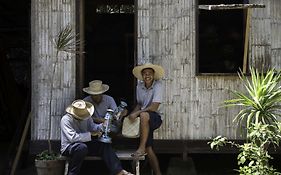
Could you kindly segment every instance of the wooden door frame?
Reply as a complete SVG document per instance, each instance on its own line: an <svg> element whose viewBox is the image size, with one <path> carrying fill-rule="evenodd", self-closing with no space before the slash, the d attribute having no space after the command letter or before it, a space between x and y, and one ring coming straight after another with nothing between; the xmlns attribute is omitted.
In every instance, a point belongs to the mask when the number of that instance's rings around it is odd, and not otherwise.
<svg viewBox="0 0 281 175"><path fill-rule="evenodd" d="M78 53L76 56L76 85L75 94L76 98L82 97L82 93L83 93L82 89L84 84L84 79L85 75L84 74L85 68L84 63L85 65L85 54L84 56L85 50L84 42L85 38L85 30L84 32L85 26L85 0L76 0L76 24L79 24L77 25L76 26L77 36L77 40L82 41L82 42L77 49Z"/></svg>
<svg viewBox="0 0 281 175"><path fill-rule="evenodd" d="M79 48L77 48L78 53L76 56L76 90L75 94L76 98L82 97L83 91L82 91L85 81L85 54L84 56L85 50L85 46L83 42L84 40L85 42L85 0L76 0L76 25L76 30L78 35L77 36L77 40L82 41L82 44L79 45ZM135 19L134 26L134 58L133 63L134 61L134 67L137 63L137 12L137 0L119 0L120 3L125 2L134 1L134 7L135 11L134 16L135 16L134 21ZM108 1L103 0L101 2L105 3L109 3L112 1L106 0ZM135 87L137 82L135 79L134 83L134 87ZM133 99L136 99L135 95ZM135 88L134 90L134 95L135 93Z"/></svg>

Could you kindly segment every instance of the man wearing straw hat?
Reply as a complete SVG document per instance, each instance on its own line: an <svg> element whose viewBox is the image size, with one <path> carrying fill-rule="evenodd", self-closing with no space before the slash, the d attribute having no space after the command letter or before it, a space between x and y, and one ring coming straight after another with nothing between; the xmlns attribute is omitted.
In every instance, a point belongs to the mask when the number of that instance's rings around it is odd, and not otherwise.
<svg viewBox="0 0 281 175"><path fill-rule="evenodd" d="M107 112L107 109L111 109L115 111L117 107L116 103L113 97L110 96L105 94L104 93L109 90L109 86L107 84L103 84L101 80L94 80L89 83L89 87L83 88L83 91L90 95L82 99L93 104L95 108L95 111L92 117L95 123L102 123L106 120L104 118ZM116 135L120 131L121 125L121 123L117 122L113 125L113 123L110 128L111 132L111 134L115 133ZM127 110L124 110L121 114L120 119L127 114Z"/></svg>
<svg viewBox="0 0 281 175"><path fill-rule="evenodd" d="M109 90L109 86L107 84L103 84L101 80L94 80L89 83L89 87L83 88L83 91L90 95L82 99L93 104L95 108L95 111L93 115L94 122L98 123L102 123L106 120L104 119L106 112L107 114L107 109L110 109L115 110L117 107L116 103L113 98L113 97L110 96L105 94L104 93Z"/></svg>
<svg viewBox="0 0 281 175"><path fill-rule="evenodd" d="M103 130L103 124L95 124L91 117L95 111L94 106L90 103L83 100L76 100L66 108L66 114L62 117L61 122L61 154L70 158L68 173L68 175L75 175L79 174L82 163L86 155L93 155L102 157L111 174L114 175L132 175L132 174L124 170L121 165L120 161L116 155L110 144L103 143L96 140L91 140L91 133L101 131Z"/></svg>
<svg viewBox="0 0 281 175"><path fill-rule="evenodd" d="M140 117L140 141L139 146L135 153L132 156L136 157L146 155L148 156L150 165L154 171L155 175L161 175L161 173L158 160L152 148L153 144L153 133L155 129L159 128L162 123L161 117L157 111L158 111L159 106L162 102L162 92L163 94L162 85L160 80L164 75L164 70L161 66L152 64L149 63L134 67L133 71L133 75L139 80L137 86L136 90L137 104L133 111L128 115L131 120L137 119L135 118Z"/></svg>

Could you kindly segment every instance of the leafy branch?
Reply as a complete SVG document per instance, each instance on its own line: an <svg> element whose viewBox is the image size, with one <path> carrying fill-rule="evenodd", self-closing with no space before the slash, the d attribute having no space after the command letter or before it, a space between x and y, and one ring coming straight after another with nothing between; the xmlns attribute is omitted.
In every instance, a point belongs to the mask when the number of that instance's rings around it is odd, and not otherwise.
<svg viewBox="0 0 281 175"><path fill-rule="evenodd" d="M77 48L80 44L81 42L77 38L78 35L74 31L72 26L68 24L69 25L67 25L59 31L59 33L53 38L54 48L56 49L55 60L51 76L51 86L50 91L49 110L49 117L50 117L49 121L48 140L48 150L49 154L52 154L52 147L50 139L51 135L51 119L52 103L53 97L54 83L54 79L56 72L57 67L59 60L59 54L60 52L73 53L77 53L76 47Z"/></svg>

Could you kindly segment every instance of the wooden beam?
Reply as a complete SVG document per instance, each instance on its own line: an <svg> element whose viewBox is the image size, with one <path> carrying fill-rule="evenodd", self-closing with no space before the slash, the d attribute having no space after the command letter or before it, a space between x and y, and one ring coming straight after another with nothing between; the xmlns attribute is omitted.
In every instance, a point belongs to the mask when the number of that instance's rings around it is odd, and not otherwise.
<svg viewBox="0 0 281 175"><path fill-rule="evenodd" d="M224 147L221 147L220 151L214 150L211 149L209 144L207 144L207 143L212 140L167 140L155 139L154 142L154 149L156 154L179 154L202 153L237 153L240 151L235 147L233 147L229 145ZM113 148L120 150L125 149L136 149L139 143L138 139L122 138L119 139L121 140L114 140L112 144ZM30 143L30 154L37 154L43 150L44 150L48 148L48 144L46 140L31 140ZM281 147L276 147L270 146L269 151L270 153L281 154ZM52 141L52 143L54 150L60 151L60 141L58 140L56 141ZM238 144L242 144L246 141L244 140L231 140Z"/></svg>
<svg viewBox="0 0 281 175"><path fill-rule="evenodd" d="M249 43L249 39L250 25L251 21L252 9L248 8L250 9L247 9L247 15L246 24L245 33L244 46L244 50L243 65L242 72L245 73L246 73L247 69L248 53Z"/></svg>
<svg viewBox="0 0 281 175"><path fill-rule="evenodd" d="M261 4L220 4L218 5L199 5L199 9L206 10L223 10L238 9L242 9L259 8L265 8L265 5Z"/></svg>
<svg viewBox="0 0 281 175"><path fill-rule="evenodd" d="M22 134L22 135L19 145L16 155L14 162L13 160L12 169L10 175L14 175L15 174L18 163L22 150L24 142L26 139L26 138L30 124L31 118L31 112L30 112L26 121L23 133Z"/></svg>
<svg viewBox="0 0 281 175"><path fill-rule="evenodd" d="M84 85L84 81L85 73L84 75L85 67L85 27L85 0L80 0L78 3L79 8L78 19L79 27L78 25L79 36L78 40L80 40L78 56L76 56L77 70L78 68L76 75L76 97L82 97L82 89Z"/></svg>

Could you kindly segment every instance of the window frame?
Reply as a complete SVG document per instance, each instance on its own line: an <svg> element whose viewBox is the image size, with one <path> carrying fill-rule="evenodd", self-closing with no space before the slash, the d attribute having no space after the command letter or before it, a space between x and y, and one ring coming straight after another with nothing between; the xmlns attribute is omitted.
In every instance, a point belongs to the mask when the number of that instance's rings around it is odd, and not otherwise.
<svg viewBox="0 0 281 175"><path fill-rule="evenodd" d="M249 30L251 21L251 17L252 9L255 8L265 8L265 4L227 4L207 5L199 5L199 0L198 0L196 6L197 6L196 13L196 49L196 71L195 75L198 76L232 76L237 75L237 72L231 72L227 73L221 72L209 72L211 73L205 72L200 72L199 69L200 65L199 60L199 45L200 41L199 34L199 10L210 10L208 11L215 10L228 10L239 9L243 9L244 11L243 24L244 22L243 29L243 44L244 42L243 58L241 58L243 61L241 70L244 74L248 73L247 64L248 66L249 42L249 36L250 32Z"/></svg>

